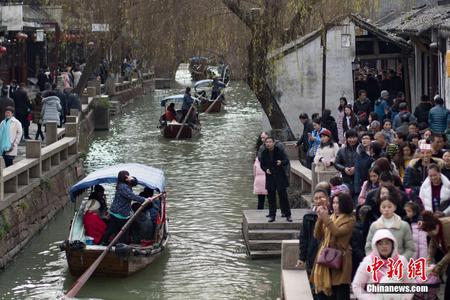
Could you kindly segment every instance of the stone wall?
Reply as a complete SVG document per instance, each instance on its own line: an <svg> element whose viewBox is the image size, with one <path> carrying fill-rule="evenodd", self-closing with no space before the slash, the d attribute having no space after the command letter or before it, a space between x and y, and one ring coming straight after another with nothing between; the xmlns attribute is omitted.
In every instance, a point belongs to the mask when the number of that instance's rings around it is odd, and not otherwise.
<svg viewBox="0 0 450 300"><path fill-rule="evenodd" d="M82 176L83 172L82 162L78 161L51 177L41 179L41 184L25 196L13 202L11 205L0 212L0 268L3 268L20 250L57 212L69 202L68 195L68 189L72 185Z"/></svg>

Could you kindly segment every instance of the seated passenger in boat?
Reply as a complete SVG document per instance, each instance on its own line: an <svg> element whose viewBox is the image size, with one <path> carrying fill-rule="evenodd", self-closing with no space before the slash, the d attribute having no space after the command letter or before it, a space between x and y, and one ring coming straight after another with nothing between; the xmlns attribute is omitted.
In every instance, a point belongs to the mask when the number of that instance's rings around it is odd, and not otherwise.
<svg viewBox="0 0 450 300"><path fill-rule="evenodd" d="M156 225L158 216L160 211L160 199L158 198L153 201L150 207L150 214L153 225ZM145 187L143 191L139 195L146 198L151 197L153 197L154 193L154 190L150 188L146 187Z"/></svg>
<svg viewBox="0 0 450 300"><path fill-rule="evenodd" d="M154 228L150 213L150 207L147 206L136 218L134 222L131 227L130 232L131 238L133 243L141 243L141 242L153 240ZM141 203L135 202L131 206L134 213L141 207Z"/></svg>
<svg viewBox="0 0 450 300"><path fill-rule="evenodd" d="M105 191L104 187L101 185L95 185L93 190L90 194L88 198L90 201L90 199L94 199L98 201L100 203L99 214L102 219L106 219L108 218L107 205Z"/></svg>
<svg viewBox="0 0 450 300"><path fill-rule="evenodd" d="M168 122L170 122L174 120L176 120L176 114L175 107L175 103L170 103L164 115L164 120Z"/></svg>
<svg viewBox="0 0 450 300"><path fill-rule="evenodd" d="M105 222L101 218L99 214L99 210L101 206L99 201L94 199L90 199L86 204L85 208L85 212L83 220L85 231L85 235L94 238L94 244L99 244L106 230L107 226Z"/></svg>

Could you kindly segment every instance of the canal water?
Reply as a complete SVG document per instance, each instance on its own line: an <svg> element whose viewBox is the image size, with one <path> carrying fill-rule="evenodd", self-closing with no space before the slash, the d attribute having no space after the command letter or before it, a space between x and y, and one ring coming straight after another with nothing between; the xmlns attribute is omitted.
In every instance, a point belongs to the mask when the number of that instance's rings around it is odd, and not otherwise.
<svg viewBox="0 0 450 300"><path fill-rule="evenodd" d="M227 94L226 113L201 115L202 135L198 139L178 141L163 139L157 127L160 113L159 99L168 94L180 92L182 87L171 91L157 90L154 95L147 96L130 105L120 117L113 120L111 131L97 133L89 149L85 163L87 173L107 165L128 162L144 163L164 170L167 180L169 224L171 237L167 251L154 264L133 276L123 279L91 278L78 295L83 299L274 299L279 296L280 260L251 261L246 256L241 231L242 210L256 207L256 198L252 193L252 169L255 138L261 129L261 111L257 102L246 85L242 83L232 83ZM54 299L63 295L76 279L69 274L64 253L60 252L58 246L67 236L73 211L72 205L68 205L26 247L0 276L0 299ZM113 198L111 186L108 199Z"/></svg>

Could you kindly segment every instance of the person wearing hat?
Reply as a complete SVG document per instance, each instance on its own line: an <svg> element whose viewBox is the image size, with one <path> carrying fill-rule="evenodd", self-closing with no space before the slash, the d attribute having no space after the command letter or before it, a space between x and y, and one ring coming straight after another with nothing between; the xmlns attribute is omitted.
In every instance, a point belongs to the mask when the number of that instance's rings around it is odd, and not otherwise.
<svg viewBox="0 0 450 300"><path fill-rule="evenodd" d="M106 230L107 226L105 222L101 218L99 214L100 202L94 199L87 200L85 207L85 213L83 218L83 222L85 230L85 235L94 238L94 244L99 244Z"/></svg>
<svg viewBox="0 0 450 300"><path fill-rule="evenodd" d="M316 166L315 169L316 172L323 171L330 171L335 170L334 165L335 160L338 150L339 152L339 147L337 143L334 143L333 138L332 132L325 128L320 132L320 141L321 139L320 145L316 152L316 154L314 158L314 162Z"/></svg>
<svg viewBox="0 0 450 300"><path fill-rule="evenodd" d="M1 152L5 162L5 166L8 167L12 165L14 159L17 155L18 145L22 137L22 125L14 116L14 109L11 105L5 108L5 118L0 124L0 142Z"/></svg>

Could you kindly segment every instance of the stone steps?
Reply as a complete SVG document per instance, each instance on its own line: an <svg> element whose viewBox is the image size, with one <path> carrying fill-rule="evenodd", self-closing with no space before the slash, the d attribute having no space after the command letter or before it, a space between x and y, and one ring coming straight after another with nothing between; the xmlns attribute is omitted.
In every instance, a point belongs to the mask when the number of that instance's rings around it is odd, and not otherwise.
<svg viewBox="0 0 450 300"><path fill-rule="evenodd" d="M310 210L306 209L291 209L293 222L287 222L286 219L281 217L280 211L277 212L276 221L269 223L267 217L266 219L267 210L245 210L243 216L242 229L245 243L246 243L247 252L252 259L281 257L281 244L282 240L291 239L298 239L299 231L302 219L304 214Z"/></svg>
<svg viewBox="0 0 450 300"><path fill-rule="evenodd" d="M254 230L249 230L248 233L248 238L251 240L279 240L298 239L299 234L299 230L295 229L294 230L284 229L258 229Z"/></svg>
<svg viewBox="0 0 450 300"><path fill-rule="evenodd" d="M281 244L282 240L248 240L248 244L249 248L253 251L263 251L270 250L268 251L280 250L281 248Z"/></svg>

